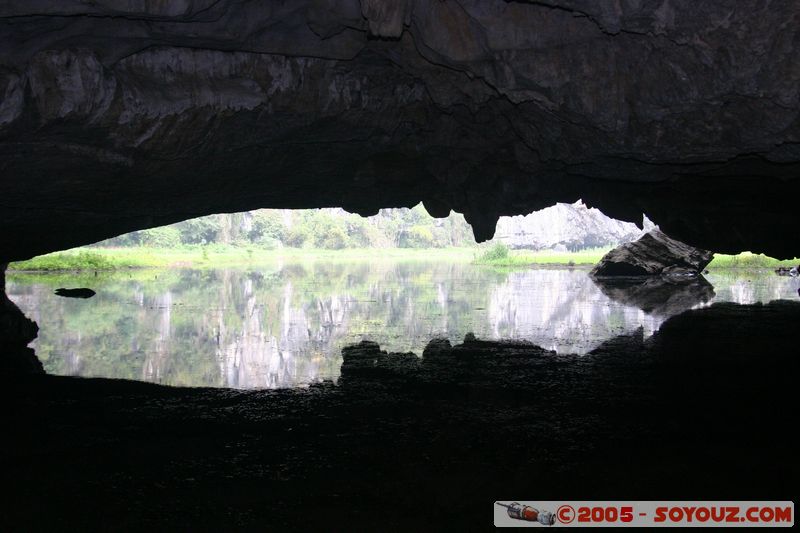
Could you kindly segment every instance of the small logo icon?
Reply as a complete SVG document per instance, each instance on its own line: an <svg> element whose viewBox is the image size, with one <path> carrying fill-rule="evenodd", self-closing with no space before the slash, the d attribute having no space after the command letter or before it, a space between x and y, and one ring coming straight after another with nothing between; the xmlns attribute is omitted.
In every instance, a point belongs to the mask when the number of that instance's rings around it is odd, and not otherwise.
<svg viewBox="0 0 800 533"><path fill-rule="evenodd" d="M572 522L575 518L575 511L573 507L569 505L562 505L556 510L556 515L560 523L568 524Z"/></svg>
<svg viewBox="0 0 800 533"><path fill-rule="evenodd" d="M500 506L506 508L508 516L513 519L539 523L543 525L551 526L555 523L556 517L552 512L546 511L541 511L533 507L514 502L507 504L499 502L494 502Z"/></svg>

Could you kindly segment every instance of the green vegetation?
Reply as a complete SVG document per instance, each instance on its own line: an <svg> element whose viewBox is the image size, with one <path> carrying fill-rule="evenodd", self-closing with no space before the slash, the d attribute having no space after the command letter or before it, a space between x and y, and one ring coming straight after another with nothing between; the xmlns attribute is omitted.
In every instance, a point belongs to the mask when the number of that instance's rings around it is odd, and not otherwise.
<svg viewBox="0 0 800 533"><path fill-rule="evenodd" d="M421 205L411 208L383 209L375 216L364 218L339 209L291 210L261 210L196 218L168 226L133 232L87 247L40 256L27 261L12 263L9 268L18 271L45 271L102 272L122 269L176 267L199 268L266 264L277 261L340 261L393 259L467 261L496 268L525 268L535 265L594 265L611 248L597 248L574 251L545 251L511 250L501 242L491 242L479 247L473 242L471 228L459 213L443 219L433 219ZM708 268L762 269L797 265L799 260L781 261L761 255L746 252L735 256L718 254Z"/></svg>
<svg viewBox="0 0 800 533"><path fill-rule="evenodd" d="M383 209L377 215L366 218L339 209L285 210L262 209L248 212L212 215L188 220L168 226L134 232L107 240L94 246L115 248L134 247L172 248L184 245L221 245L239 247L252 247L269 250L287 247L336 250L355 248L440 248L473 246L472 232L462 215L455 213L444 219L435 219L429 216L422 205L409 209Z"/></svg>
<svg viewBox="0 0 800 533"><path fill-rule="evenodd" d="M132 232L91 246L42 256L11 264L9 269L20 271L107 271L129 268L234 266L288 259L309 260L339 260L401 258L410 260L435 258L468 259L474 246L471 229L462 216L455 213L444 219L434 219L420 206L409 209L385 209L367 219L340 209L290 210L261 210L239 213L214 215L192 219L168 226Z"/></svg>
<svg viewBox="0 0 800 533"><path fill-rule="evenodd" d="M171 248L137 247L115 248L81 248L39 256L30 260L11 263L8 269L14 271L92 271L96 272L143 268L216 268L230 266L243 266L274 263L279 261L314 262L385 261L434 261L465 262L470 261L474 264L508 268L523 268L538 264L551 265L592 265L608 250L596 249L577 252L531 251L510 251L502 243L494 243L476 255L474 247L426 248L346 248L342 249L296 248L287 247L276 249L219 245L183 245Z"/></svg>
<svg viewBox="0 0 800 533"><path fill-rule="evenodd" d="M43 271L47 272L68 271L91 271L98 272L142 268L216 268L230 266L243 266L274 263L282 261L305 262L341 262L365 260L374 261L392 260L411 261L445 261L466 262L472 258L473 248L403 249L392 248L379 250L366 248L339 249L287 248L271 250L261 248L218 245L184 245L176 248L131 247L127 248L81 248L39 256L30 260L11 263L8 269L12 271Z"/></svg>
<svg viewBox="0 0 800 533"><path fill-rule="evenodd" d="M74 251L54 253L36 257L30 260L13 263L9 266L10 270L51 271L58 271L73 270L77 271L102 270L114 270L118 265L103 254L98 253L84 249L79 249Z"/></svg>
<svg viewBox="0 0 800 533"><path fill-rule="evenodd" d="M489 264L497 262L501 262L507 260L509 256L509 248L502 243L497 243L486 249L476 257L474 262L478 264Z"/></svg>
<svg viewBox="0 0 800 533"><path fill-rule="evenodd" d="M473 263L487 266L510 268L522 268L534 265L592 265L597 263L611 248L595 248L575 252L547 250L535 251L511 251L503 243L494 243L475 256Z"/></svg>
<svg viewBox="0 0 800 533"><path fill-rule="evenodd" d="M466 262L499 268L525 268L535 265L591 266L598 261L610 248L597 248L574 252L546 250L538 251L510 250L503 243L489 243L481 247L415 248L308 248L244 246L212 244L208 245L182 245L166 248L144 246L112 248L87 247L44 255L29 260L12 263L8 268L13 271L42 271L47 272L70 271L97 272L146 268L210 268L267 264L283 261L302 262L318 262L381 261L385 260ZM800 264L800 260L779 260L762 255L747 252L737 255L717 254L708 269L773 269L781 266L788 267Z"/></svg>
<svg viewBox="0 0 800 533"><path fill-rule="evenodd" d="M735 255L717 254L708 266L709 269L716 268L750 269L754 270L796 266L800 263L800 259L784 260L780 260L760 254L755 254L748 252Z"/></svg>
<svg viewBox="0 0 800 533"><path fill-rule="evenodd" d="M562 252L550 250L536 251L512 251L501 243L496 243L482 249L474 258L473 263L495 267L516 268L522 268L534 265L594 265L612 248L596 248L573 252ZM795 266L800 265L800 259L780 260L763 255L744 252L736 255L717 254L708 266L709 269L746 269L753 270Z"/></svg>

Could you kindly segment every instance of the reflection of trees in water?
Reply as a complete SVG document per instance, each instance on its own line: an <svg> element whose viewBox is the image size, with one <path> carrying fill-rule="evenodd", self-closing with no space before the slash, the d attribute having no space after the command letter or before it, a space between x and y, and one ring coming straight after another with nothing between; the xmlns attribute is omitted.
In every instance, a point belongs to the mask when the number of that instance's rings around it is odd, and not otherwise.
<svg viewBox="0 0 800 533"><path fill-rule="evenodd" d="M460 340L468 330L483 338L524 338L551 350L583 352L610 337L644 326L646 334L659 327L662 319L606 298L581 270L526 270L508 274L460 263L377 262L373 263L334 263L287 264L250 272L230 270L127 272L95 281L98 295L90 300L68 300L52 295L53 287L66 285L56 277L50 286L46 276L9 281L9 295L29 317L40 323L39 339L34 346L48 373L142 379L177 385L248 387L281 387L338 375L342 346L366 338L378 341L385 350L421 352L432 336ZM756 278L709 276L719 300L747 303L795 296L798 281L769 275Z"/></svg>

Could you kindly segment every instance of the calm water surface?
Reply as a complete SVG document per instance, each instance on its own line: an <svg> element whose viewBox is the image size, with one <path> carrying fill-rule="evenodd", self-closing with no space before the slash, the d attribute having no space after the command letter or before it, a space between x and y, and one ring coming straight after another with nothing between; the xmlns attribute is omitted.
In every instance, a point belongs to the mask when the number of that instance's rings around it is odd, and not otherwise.
<svg viewBox="0 0 800 533"><path fill-rule="evenodd" d="M32 344L46 371L53 374L133 379L172 385L247 388L290 387L338 377L342 346L365 339L377 341L385 350L422 352L429 339L442 336L459 343L468 331L484 339L524 339L560 353L586 353L608 339L641 328L650 336L671 314L716 302L756 303L780 299L797 299L798 279L779 277L772 273L707 274L705 283L684 287L598 287L582 269L533 269L507 273L463 263L379 262L279 264L249 269L134 271L92 278L71 278L67 276L9 274L8 295L40 328L39 338ZM55 287L90 286L98 295L88 300L64 299L53 294Z"/></svg>

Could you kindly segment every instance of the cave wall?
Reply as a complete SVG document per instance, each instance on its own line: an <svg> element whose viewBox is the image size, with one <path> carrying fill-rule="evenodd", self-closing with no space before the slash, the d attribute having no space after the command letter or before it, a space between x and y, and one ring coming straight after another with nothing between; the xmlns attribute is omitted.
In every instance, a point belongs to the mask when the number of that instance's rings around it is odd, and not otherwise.
<svg viewBox="0 0 800 533"><path fill-rule="evenodd" d="M338 206L363 214L422 202L435 217L463 211L480 241L491 237L498 216L517 214L580 198L616 218L639 222L644 212L673 237L716 252L761 251L780 257L800 255L793 229L800 190L800 124L798 120L800 5L795 1L587 0L508 2L497 0L296 0L280 2L217 0L35 0L0 3L0 259L13 260L205 214L267 207L290 208Z"/></svg>

